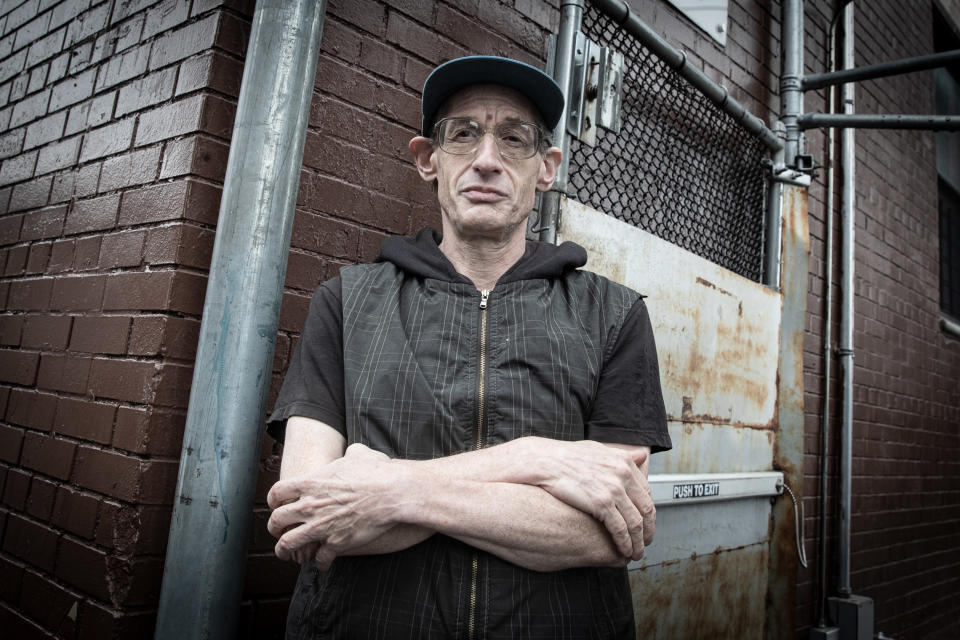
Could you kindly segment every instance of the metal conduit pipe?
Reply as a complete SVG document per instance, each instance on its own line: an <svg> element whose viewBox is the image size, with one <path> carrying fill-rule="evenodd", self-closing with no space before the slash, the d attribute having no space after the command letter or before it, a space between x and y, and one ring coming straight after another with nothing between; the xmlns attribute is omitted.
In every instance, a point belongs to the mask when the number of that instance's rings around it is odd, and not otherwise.
<svg viewBox="0 0 960 640"><path fill-rule="evenodd" d="M833 248L833 215L835 154L834 147L834 129L830 128L827 135L826 202L824 251L825 257L824 280L824 296L825 300L822 345L824 364L821 416L820 491L818 546L818 598L817 611L818 627L824 627L826 623L826 591L827 515L830 407L830 381L832 365L832 296ZM832 72L835 67L835 31L836 23L834 20L829 31L829 67ZM832 85L828 90L828 112L833 113L835 109L835 93Z"/></svg>
<svg viewBox="0 0 960 640"><path fill-rule="evenodd" d="M671 68L675 70L722 110L731 116L742 126L771 150L777 150L783 147L783 143L777 135L764 125L763 121L749 113L740 103L730 96L726 88L712 81L697 68L688 63L686 55L669 44L647 25L621 0L592 0L592 4L605 14L625 31L636 38L655 55ZM799 91L799 74L796 85Z"/></svg>
<svg viewBox="0 0 960 640"><path fill-rule="evenodd" d="M195 364L159 606L156 637L163 639L228 639L236 636L261 439L295 204L326 0L258 0L255 9L227 166Z"/></svg>
<svg viewBox="0 0 960 640"><path fill-rule="evenodd" d="M804 65L803 56L803 29L804 17L802 0L785 0L783 4L781 33L782 49L782 68L780 82L781 104L781 120L786 128L785 153L785 162L789 165L793 164L797 155L802 153L802 133L798 125L798 117L803 113L803 92L801 86Z"/></svg>
<svg viewBox="0 0 960 640"><path fill-rule="evenodd" d="M893 129L915 129L937 131L953 131L960 130L960 116L909 115L837 114L827 114L811 113L798 116L798 124L801 130L826 127L850 128Z"/></svg>
<svg viewBox="0 0 960 640"><path fill-rule="evenodd" d="M584 6L584 0L564 0L561 5L561 18L557 40L554 65L552 76L562 90L564 98L564 107L560 119L553 132L554 145L562 150L562 158L553 187L541 196L539 240L555 244L561 196L566 192L568 183L570 144L570 137L566 131L571 109L570 100L573 71L573 54L577 36L580 31Z"/></svg>
<svg viewBox="0 0 960 640"><path fill-rule="evenodd" d="M829 452L830 399L833 352L832 339L832 309L833 303L832 286L833 264L833 203L835 195L835 131L831 126L827 133L826 202L824 251L825 257L824 280L824 297L825 301L822 345L824 364L821 417L821 452L818 548L818 587L817 628L824 628L827 623L827 516ZM831 20L828 38L828 68L831 75L836 69L836 30L842 9ZM832 84L828 86L828 113L836 112L836 93Z"/></svg>
<svg viewBox="0 0 960 640"><path fill-rule="evenodd" d="M917 71L938 68L960 60L960 50L955 50L935 54L899 60L873 65L818 74L809 74L802 79L802 86L804 90L812 90L834 85L907 73Z"/></svg>
<svg viewBox="0 0 960 640"><path fill-rule="evenodd" d="M773 151L771 177L768 181L768 187L764 219L763 285L776 290L780 290L782 233L781 230L782 218L783 182L776 178L775 171L784 165L784 149ZM783 137L785 129L782 122L778 122L774 125L779 136Z"/></svg>
<svg viewBox="0 0 960 640"><path fill-rule="evenodd" d="M960 323L957 322L941 314L940 323L942 329L956 337L960 337Z"/></svg>
<svg viewBox="0 0 960 640"><path fill-rule="evenodd" d="M853 376L854 345L853 340L854 308L855 159L854 129L847 128L842 131L841 145L842 167L842 200L841 219L842 233L841 258L841 294L839 354L842 377L841 408L840 510L839 563L838 590L843 597L851 595L850 576L852 465ZM854 64L854 6L852 2L844 8L843 68L852 68ZM844 114L854 114L854 84L848 83L841 88Z"/></svg>

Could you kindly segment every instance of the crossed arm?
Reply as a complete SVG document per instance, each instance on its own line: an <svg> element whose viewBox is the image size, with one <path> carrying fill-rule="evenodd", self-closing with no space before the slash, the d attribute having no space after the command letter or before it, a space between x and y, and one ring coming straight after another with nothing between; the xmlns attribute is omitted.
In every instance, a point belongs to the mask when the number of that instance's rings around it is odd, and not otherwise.
<svg viewBox="0 0 960 640"><path fill-rule="evenodd" d="M578 566L620 566L641 556L654 534L655 513L647 482L648 448L605 445L593 441L565 442L535 437L523 438L489 448L426 461L395 460L356 443L348 448L342 435L328 425L303 417L289 418L280 478L267 497L273 512L267 528L279 540L275 548L278 557L303 563L312 560L325 569L336 556L394 552L416 544L438 531L529 569L545 571Z"/></svg>

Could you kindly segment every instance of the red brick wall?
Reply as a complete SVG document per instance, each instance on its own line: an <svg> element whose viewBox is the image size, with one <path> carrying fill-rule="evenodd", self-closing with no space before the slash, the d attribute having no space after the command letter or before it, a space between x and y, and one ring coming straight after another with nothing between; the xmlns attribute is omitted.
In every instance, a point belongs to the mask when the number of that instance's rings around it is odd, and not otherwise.
<svg viewBox="0 0 960 640"><path fill-rule="evenodd" d="M0 373L0 467L3 501L0 511L0 625L28 635L149 637L153 625L200 314L252 2L181 1L151 2L28 2L0 4L0 290L0 347L5 362ZM276 351L274 394L304 318L311 290L343 264L372 259L386 233L411 233L426 223L438 224L430 189L421 183L407 161L406 143L418 126L419 90L431 66L468 52L498 53L543 65L547 29L558 22L557 4L534 0L510 2L342 2L330 2L318 70ZM252 533L241 630L252 638L280 635L295 568L273 559L263 496L276 477L279 448L267 439ZM41 593L50 604L36 607Z"/></svg>
<svg viewBox="0 0 960 640"><path fill-rule="evenodd" d="M154 621L191 372L223 176L252 3L178 0L129 2L9 0L0 4L0 373L0 626L7 637L151 637Z"/></svg>
<svg viewBox="0 0 960 640"><path fill-rule="evenodd" d="M960 563L955 552L960 544L960 424L960 342L939 330L939 261L935 135L928 132L860 130L856 134L857 189L855 271L853 475L851 580L852 592L874 598L876 630L897 638L950 638L960 636ZM823 365L825 191L823 178L811 189L810 216L812 249L805 363L805 384L807 421L805 502L807 510L808 552L815 561ZM878 2L856 4L856 65L865 65L933 53L931 3ZM933 73L925 72L860 83L856 90L856 110L861 113L934 113ZM807 70L812 72L825 70L825 54L811 45L814 37L824 43L830 4L807 2ZM829 508L834 515L837 489L836 455L839 450L839 364L835 361L833 372ZM798 583L798 639L815 619L814 564ZM836 588L836 517L830 515L828 563L831 587ZM808 136L808 150L823 163L827 155L823 135ZM807 95L807 111L823 109L824 91ZM834 322L839 314L838 271L834 272ZM832 327L835 347L839 327Z"/></svg>

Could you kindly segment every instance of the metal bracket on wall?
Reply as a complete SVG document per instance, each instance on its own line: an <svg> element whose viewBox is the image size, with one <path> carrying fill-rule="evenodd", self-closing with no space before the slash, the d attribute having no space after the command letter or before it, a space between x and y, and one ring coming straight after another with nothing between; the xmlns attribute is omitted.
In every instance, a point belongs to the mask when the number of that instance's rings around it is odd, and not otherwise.
<svg viewBox="0 0 960 640"><path fill-rule="evenodd" d="M577 33L574 51L573 76L570 99L570 109L567 127L569 133L591 147L596 145L597 125L618 134L621 127L620 111L624 62L623 55L588 39L583 34Z"/></svg>

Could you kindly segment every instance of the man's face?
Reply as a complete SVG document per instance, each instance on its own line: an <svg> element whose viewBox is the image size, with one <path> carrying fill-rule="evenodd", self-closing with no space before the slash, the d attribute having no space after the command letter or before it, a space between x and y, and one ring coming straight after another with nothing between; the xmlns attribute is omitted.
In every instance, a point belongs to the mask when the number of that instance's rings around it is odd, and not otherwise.
<svg viewBox="0 0 960 640"><path fill-rule="evenodd" d="M538 153L527 159L511 159L501 155L493 135L483 135L477 149L469 155L451 155L437 146L421 144L418 151L415 147L419 137L410 142L421 176L426 180L436 179L445 235L452 232L462 238L481 237L501 239L511 235L521 228L533 206L535 191L549 189L553 182L559 158L559 150L553 148L545 154ZM457 117L472 118L489 132L497 125L512 120L533 122L537 120L533 106L519 92L497 85L474 85L454 94L445 104L441 116L447 118Z"/></svg>

